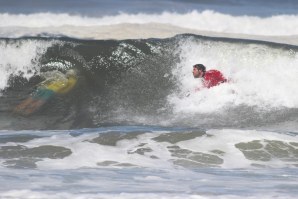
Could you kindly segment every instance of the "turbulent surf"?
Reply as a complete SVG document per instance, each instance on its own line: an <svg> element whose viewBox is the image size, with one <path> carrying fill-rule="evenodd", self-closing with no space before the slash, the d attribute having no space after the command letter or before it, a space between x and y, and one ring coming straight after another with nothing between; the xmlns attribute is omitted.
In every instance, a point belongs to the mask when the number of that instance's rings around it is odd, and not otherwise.
<svg viewBox="0 0 298 199"><path fill-rule="evenodd" d="M298 80L297 3L293 0L283 2L214 0L206 1L153 0L149 2L144 1L92 0L79 1L73 0L71 6L67 0L35 3L25 0L21 4L14 2L0 2L0 198L48 198L52 199L69 198L182 198L212 198L216 199L231 198L297 198L298 138ZM203 63L208 69L220 70L229 82L207 89L195 90L202 83L192 75L193 64Z"/></svg>
<svg viewBox="0 0 298 199"><path fill-rule="evenodd" d="M0 43L5 57L1 60L2 64L1 129L66 129L99 127L109 125L141 125L182 126L206 128L242 128L261 127L268 129L291 121L296 129L297 97L295 87L298 83L295 77L297 58L297 47L293 46L246 40L213 38L191 35L181 35L167 39L123 40L76 40L68 38L36 38L2 39ZM13 108L32 93L41 80L39 74L46 71L58 70L63 71L69 69L77 69L79 78L78 85L72 92L66 95L58 96L51 100L35 114L28 117L23 117L12 113ZM191 60L199 59L210 62L210 68L218 68L223 71L231 83L197 93L193 89L195 82L191 76ZM287 66L287 70L282 69L281 61ZM273 85L274 89L268 90ZM234 62L236 56L238 60Z"/></svg>

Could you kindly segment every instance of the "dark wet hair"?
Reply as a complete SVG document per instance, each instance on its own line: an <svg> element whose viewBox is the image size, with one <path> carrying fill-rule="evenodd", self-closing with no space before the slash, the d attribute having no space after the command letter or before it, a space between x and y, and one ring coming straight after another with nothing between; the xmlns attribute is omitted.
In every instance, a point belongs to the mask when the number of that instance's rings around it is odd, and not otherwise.
<svg viewBox="0 0 298 199"><path fill-rule="evenodd" d="M199 70L203 70L201 71L206 72L206 67L202 64L197 64L192 67L194 67L198 69Z"/></svg>

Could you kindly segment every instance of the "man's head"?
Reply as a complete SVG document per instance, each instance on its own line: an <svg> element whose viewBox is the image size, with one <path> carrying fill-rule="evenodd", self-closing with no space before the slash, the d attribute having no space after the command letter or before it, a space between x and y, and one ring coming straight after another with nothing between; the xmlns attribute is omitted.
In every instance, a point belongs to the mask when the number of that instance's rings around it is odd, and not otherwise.
<svg viewBox="0 0 298 199"><path fill-rule="evenodd" d="M206 67L202 64L197 64L193 66L193 74L194 78L199 78L203 77L206 71Z"/></svg>

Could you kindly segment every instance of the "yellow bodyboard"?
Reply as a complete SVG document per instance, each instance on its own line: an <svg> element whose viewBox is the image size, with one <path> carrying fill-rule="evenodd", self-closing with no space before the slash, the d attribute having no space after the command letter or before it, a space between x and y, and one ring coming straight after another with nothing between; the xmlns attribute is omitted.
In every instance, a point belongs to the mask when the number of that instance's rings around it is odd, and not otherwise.
<svg viewBox="0 0 298 199"><path fill-rule="evenodd" d="M75 85L77 81L77 78L75 77L69 77L67 80L67 81L62 80L58 80L54 81L49 84L45 86L46 88L55 92L55 93L64 94L70 91Z"/></svg>

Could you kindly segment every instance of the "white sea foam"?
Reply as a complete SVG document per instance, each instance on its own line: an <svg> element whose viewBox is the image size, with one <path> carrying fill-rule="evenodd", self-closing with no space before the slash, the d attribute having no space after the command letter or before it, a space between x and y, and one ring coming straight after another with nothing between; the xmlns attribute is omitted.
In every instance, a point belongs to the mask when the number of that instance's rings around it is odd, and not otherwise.
<svg viewBox="0 0 298 199"><path fill-rule="evenodd" d="M242 197L244 196L230 195L210 195L188 194L181 194L159 193L127 193L113 194L95 193L91 194L85 193L79 193L74 194L65 192L57 193L44 193L36 191L22 189L24 190L13 190L1 193L0 194L1 198L14 199L42 198L53 199L62 199L60 198L69 199L82 199L86 198L91 199L135 199L143 198L150 199L161 199L159 198L166 199L239 199L243 198L250 199L259 199L257 198L270 199L274 198L283 199L295 199L295 197L284 194L272 194L270 193L261 195L257 194L253 196L248 196Z"/></svg>
<svg viewBox="0 0 298 199"><path fill-rule="evenodd" d="M17 142L0 143L0 146L22 146L22 149L44 146L61 146L71 150L72 154L62 159L43 158L38 154L38 150L33 150L31 155L26 153L20 160L36 160L37 169L14 169L1 166L0 173L0 198L14 198L18 199L39 198L59 199L64 198L121 198L125 199L136 198L166 198L213 199L248 198L252 199L261 198L296 198L297 171L291 168L295 163L293 154L282 153L283 158L273 158L269 161L255 160L246 159L242 153L235 145L239 143L245 143L255 141L274 141L282 148L277 149L277 153L285 149L281 143L298 143L298 136L266 131L224 129L220 130L208 130L205 135L175 143L164 141L158 141L150 139L171 132L163 131L155 131L137 136L133 139L120 139L115 146L88 142L102 133L111 133L108 127L106 130L100 129L75 130L70 132L66 131L2 131L0 135L5 136L29 134L43 136L26 142ZM197 168L174 165L173 162L178 159L183 160L195 153L216 155L224 160L222 164L211 167ZM7 152L3 158L11 153L13 159L7 159L6 165L15 161L15 153ZM151 150L144 150L144 154L132 153L143 147ZM265 169L253 167L250 164L258 164L263 165ZM43 155L50 154L51 150L42 152ZM110 164L96 164L103 161L110 162ZM184 157L180 157L186 152L192 152ZM213 160L205 156L204 161ZM126 132L123 126L119 132ZM175 155L172 150L179 149ZM296 149L298 145L292 144ZM79 133L76 137L73 133ZM272 169L277 167L282 169Z"/></svg>
<svg viewBox="0 0 298 199"><path fill-rule="evenodd" d="M278 15L264 18L249 16L235 16L224 14L209 10L200 12L194 11L182 14L173 12L164 12L160 14L133 14L121 13L117 15L98 17L90 17L78 15L46 13L26 14L12 14L4 13L0 14L1 37L14 37L42 35L46 36L55 35L62 35L79 38L107 39L144 38L156 37L161 38L173 36L176 34L189 33L229 37L252 38L263 40L291 43L297 44L298 26L298 15Z"/></svg>
<svg viewBox="0 0 298 199"><path fill-rule="evenodd" d="M169 102L174 105L174 110L178 113L209 113L223 110L228 107L245 105L248 106L255 106L261 109L284 108L298 108L298 80L295 75L298 74L298 57L295 52L267 47L263 45L251 44L232 44L221 42L203 42L192 39L188 39L180 43L181 49L179 53L181 60L173 74L179 79L181 87L181 93L175 93L169 97ZM200 79L194 79L192 75L192 66L197 63L203 63L209 69L219 69L231 82L208 89L204 89L199 92L194 91L200 84ZM185 95L190 92L189 98Z"/></svg>
<svg viewBox="0 0 298 199"><path fill-rule="evenodd" d="M90 133L75 137L61 132L55 133L49 137L45 137L32 140L26 143L22 143L23 146L31 148L49 145L65 147L72 151L72 154L62 159L55 159L45 158L37 162L38 169L47 170L69 170L83 168L111 168L136 167L156 169L172 169L176 167L174 163L177 160L183 160L186 158L180 157L175 155L175 148L170 148L174 146L184 150L189 150L188 157L199 153L208 154L212 156L216 155L224 161L221 163L208 163L208 157L198 162L191 160L198 164L209 165L208 167L216 166L227 169L248 168L252 168L253 163L273 168L294 167L291 152L286 156L280 158L272 156L272 158L267 160L251 159L247 158L236 145L240 143L246 143L256 141L262 143L265 141L276 141L286 143L298 143L298 136L265 131L224 129L222 130L209 130L206 132L208 136L199 136L193 139L178 142L174 144L166 141L161 142L151 139L170 132L160 131L140 135L133 139L120 139L115 146L111 145L105 145L87 141L96 138L98 135L95 128L94 133ZM154 181L163 179L147 176L145 180ZM262 149L261 153L265 153L269 154L266 149ZM221 155L214 153L214 151L222 151ZM138 150L142 151L144 148L144 153L137 153ZM178 154L182 152L177 151Z"/></svg>
<svg viewBox="0 0 298 199"><path fill-rule="evenodd" d="M123 140L118 142L116 146L112 146L100 145L96 143L84 142L84 140L90 140L98 135L95 134L87 136L83 136L72 138L67 136L61 139L61 136L55 136L51 138L51 142L55 145L61 146L68 147L72 150L72 155L63 159L59 160L52 160L48 159L38 163L38 167L42 169L74 169L84 167L89 167L93 168L98 166L97 164L102 162L111 161L115 162L108 167L119 167L117 163L126 164L130 164L133 166L137 166L155 168L171 168L171 163L164 161L160 161L157 165L155 159L152 159L147 156L142 156L138 154L132 155L127 155L127 152L137 150L137 146L140 144L140 140L136 139L130 140ZM159 155L163 155L169 159L168 153L165 147L157 146L153 144L152 147L154 147ZM151 143L154 141L151 141L152 135L143 135L141 141ZM31 147L41 145L40 140L28 143ZM43 142L49 144L49 139L44 137Z"/></svg>
<svg viewBox="0 0 298 199"><path fill-rule="evenodd" d="M97 18L95 17L89 17L77 15L64 14L42 13L30 14L26 15L22 14L10 14L4 13L0 14L1 19L0 24L1 27L11 27L15 26L26 27L53 27L69 25L76 26L97 26L118 24L127 23L135 23L139 24L150 23L158 23L171 24L176 26L185 28L218 32L239 33L261 35L291 35L298 34L298 15L280 15L264 18L248 16L233 16L226 14L224 14L209 10L206 10L201 12L194 11L182 14L171 12L164 12L160 14L145 14L141 13L137 14L131 14L123 13L112 16L105 16Z"/></svg>
<svg viewBox="0 0 298 199"><path fill-rule="evenodd" d="M38 61L39 56L43 54L47 48L51 45L52 42L25 41L17 41L14 43L7 42L3 40L0 43L0 52L1 50L0 57L0 90L5 88L7 86L10 75L16 75L20 72L24 74L22 75L27 78L33 75L34 70L39 71L40 67L37 67Z"/></svg>

